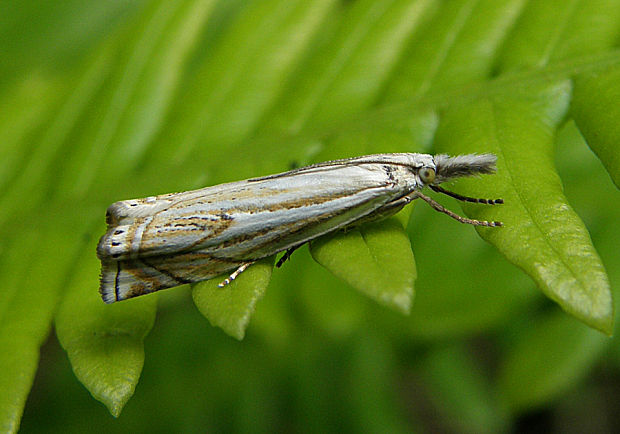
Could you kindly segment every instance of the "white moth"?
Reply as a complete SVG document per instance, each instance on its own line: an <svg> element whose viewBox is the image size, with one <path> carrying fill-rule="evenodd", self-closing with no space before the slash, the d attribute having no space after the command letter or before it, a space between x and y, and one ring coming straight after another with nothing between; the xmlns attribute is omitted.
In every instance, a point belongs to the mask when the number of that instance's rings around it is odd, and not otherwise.
<svg viewBox="0 0 620 434"><path fill-rule="evenodd" d="M465 218L451 212L420 191L426 186L460 200L488 204L502 203L501 199L493 200L469 198L442 189L439 184L454 178L495 172L496 157L491 154L455 156L408 153L373 155L325 162L274 175L218 185L197 190L117 202L108 207L106 218L108 228L97 246L97 254L102 263L100 292L104 301L110 303L168 288L212 278L223 273L234 271L220 286L225 286L255 261L285 251L277 266L281 265L296 248L316 238L339 229L390 216L414 199L421 198L435 209L463 223L485 226L501 226L500 222L477 221Z"/></svg>

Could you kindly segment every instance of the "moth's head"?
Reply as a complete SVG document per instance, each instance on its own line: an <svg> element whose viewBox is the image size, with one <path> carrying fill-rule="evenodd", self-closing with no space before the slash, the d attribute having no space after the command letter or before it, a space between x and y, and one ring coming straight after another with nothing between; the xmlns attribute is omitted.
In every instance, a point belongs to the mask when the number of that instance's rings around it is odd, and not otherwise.
<svg viewBox="0 0 620 434"><path fill-rule="evenodd" d="M496 156L492 154L470 154L453 157L443 154L441 154L433 157L432 164L424 164L418 168L418 177L420 181L434 191L450 196L460 201L485 204L490 205L502 204L504 199L484 199L465 196L444 189L438 185L455 178L485 174L490 174L494 173L496 169L495 164L497 160ZM415 197L421 198L430 204L434 209L449 215L462 223L466 223L478 226L487 226L491 227L502 226L502 223L497 221L482 221L465 218L451 212L429 197L418 191Z"/></svg>
<svg viewBox="0 0 620 434"><path fill-rule="evenodd" d="M419 174L422 181L427 185L437 185L455 178L485 174L493 174L496 169L495 165L498 158L493 154L469 154L452 157L444 154L440 154L433 157L435 165L434 169L426 167L421 168Z"/></svg>

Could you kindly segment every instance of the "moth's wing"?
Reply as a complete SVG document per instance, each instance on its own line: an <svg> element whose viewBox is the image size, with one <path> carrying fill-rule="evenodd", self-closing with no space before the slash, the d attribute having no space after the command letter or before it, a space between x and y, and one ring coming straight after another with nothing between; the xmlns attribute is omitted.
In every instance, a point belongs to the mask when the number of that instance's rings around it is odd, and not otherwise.
<svg viewBox="0 0 620 434"><path fill-rule="evenodd" d="M293 173L284 180L279 177L269 177L215 186L196 191L116 203L110 207L107 233L101 238L97 251L102 263L101 292L105 301L111 302L187 283L208 279L235 268L240 264L274 254L351 224L383 207L387 203L409 191L407 176L399 176L400 167L373 163L362 165L331 167L327 166Z"/></svg>
<svg viewBox="0 0 620 434"><path fill-rule="evenodd" d="M397 195L402 195L406 190L382 164L360 166L318 167L312 170L296 172L286 178L272 177L219 185L189 192L114 203L108 210L108 231L100 240L97 250L99 259L117 261L187 252L217 246L225 247L239 254L254 247L261 238L267 243L282 239L284 230L293 233L291 243L273 243L274 252L268 247L258 257L264 257L316 236L350 222L380 207ZM331 219L335 216L343 222L332 225ZM315 230L317 221L327 229ZM224 257L237 257L233 253L227 252Z"/></svg>
<svg viewBox="0 0 620 434"><path fill-rule="evenodd" d="M97 249L97 254L100 260L117 261L182 253L194 249L199 249L204 243L213 238L229 227L232 222L225 215L214 213L206 213L190 215L186 212L172 217L160 218L153 216L135 219L131 224L110 227L100 240Z"/></svg>
<svg viewBox="0 0 620 434"><path fill-rule="evenodd" d="M102 267L100 285L100 293L104 302L111 303L168 288L209 279L226 272L236 269L242 262L225 261L216 259L201 251L196 251L183 254L156 256L151 257L116 261L102 261Z"/></svg>
<svg viewBox="0 0 620 434"><path fill-rule="evenodd" d="M210 188L205 188L179 193L172 193L137 199L124 200L116 202L109 206L106 212L106 221L109 227L113 227L132 224L134 220L155 215L160 212L174 206L180 202L194 199L203 196ZM231 183L228 185L233 185L237 183Z"/></svg>
<svg viewBox="0 0 620 434"><path fill-rule="evenodd" d="M199 190L150 198L117 202L109 207L107 213L108 230L101 238L97 247L97 256L103 261L119 261L154 256L172 255L190 250L219 234L231 224L231 218L216 207L217 201L212 196L219 191L218 186Z"/></svg>

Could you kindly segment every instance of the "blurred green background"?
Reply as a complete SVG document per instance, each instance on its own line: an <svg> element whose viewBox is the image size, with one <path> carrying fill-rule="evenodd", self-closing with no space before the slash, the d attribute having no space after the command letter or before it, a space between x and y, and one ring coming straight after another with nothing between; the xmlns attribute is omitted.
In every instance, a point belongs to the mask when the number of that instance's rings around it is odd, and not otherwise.
<svg viewBox="0 0 620 434"><path fill-rule="evenodd" d="M213 327L197 309L188 286L109 306L99 300L96 242L105 229L104 209L116 200L184 190L276 172L322 160L378 152L495 152L492 143L527 141L501 150L498 178L485 176L482 197L519 193L519 183L501 178L509 166L533 181L525 202L539 195L543 210L557 169L567 200L531 221L553 225L558 212L573 208L588 230L615 293L620 282L620 214L618 184L620 177L620 0L382 0L302 0L64 1L2 1L0 24L0 348L0 430L30 432L504 432L508 431L617 432L620 428L620 345L571 316L540 293L522 256L510 257L517 243L485 241L474 231L420 204L402 218L415 255L415 295L409 316L376 303L316 263L305 246L272 275L266 292L254 295L256 309L241 342ZM562 244L568 255L579 258L586 241ZM561 306L590 325L598 325L562 299ZM545 293L557 300L561 294L573 290L552 285ZM441 202L461 214L455 201ZM598 265L598 255L582 254Z"/></svg>

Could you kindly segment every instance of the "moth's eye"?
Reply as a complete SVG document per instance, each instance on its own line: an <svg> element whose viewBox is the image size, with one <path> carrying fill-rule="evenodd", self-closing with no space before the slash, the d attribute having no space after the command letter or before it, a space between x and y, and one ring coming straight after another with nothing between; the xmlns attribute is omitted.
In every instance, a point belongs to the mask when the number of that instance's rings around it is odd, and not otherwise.
<svg viewBox="0 0 620 434"><path fill-rule="evenodd" d="M435 176L436 174L434 168L424 167L420 169L419 174L420 179L426 184L430 184L435 180Z"/></svg>

